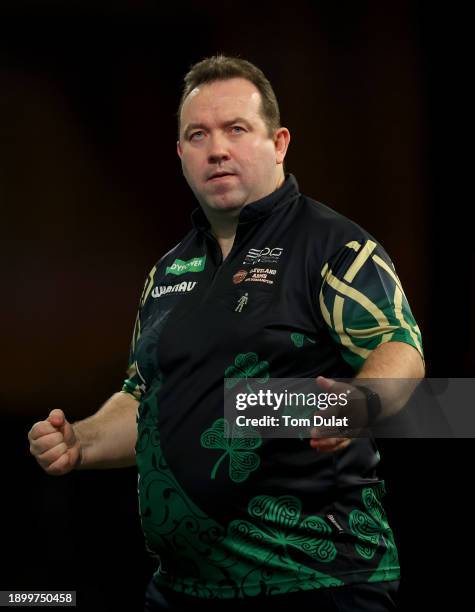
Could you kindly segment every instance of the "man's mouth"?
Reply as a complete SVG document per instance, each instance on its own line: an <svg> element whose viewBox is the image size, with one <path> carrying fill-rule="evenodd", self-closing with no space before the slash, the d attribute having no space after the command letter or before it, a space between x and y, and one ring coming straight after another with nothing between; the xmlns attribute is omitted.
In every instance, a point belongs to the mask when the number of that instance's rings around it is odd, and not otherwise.
<svg viewBox="0 0 475 612"><path fill-rule="evenodd" d="M226 177L235 176L235 174L234 173L226 172L216 172L209 176L207 180L210 181L215 181L226 178Z"/></svg>

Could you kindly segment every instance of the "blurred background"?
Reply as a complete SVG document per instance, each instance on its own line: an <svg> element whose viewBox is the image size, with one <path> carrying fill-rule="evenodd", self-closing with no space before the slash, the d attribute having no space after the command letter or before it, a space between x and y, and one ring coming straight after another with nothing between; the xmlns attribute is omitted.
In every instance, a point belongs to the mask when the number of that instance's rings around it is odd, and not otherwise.
<svg viewBox="0 0 475 612"><path fill-rule="evenodd" d="M145 276L160 256L176 244L189 229L189 216L196 203L182 176L176 151L176 113L183 77L192 63L217 52L236 54L259 65L271 81L280 102L282 121L293 135L285 168L296 175L301 191L355 220L378 238L393 259L423 336L429 377L473 377L474 368L474 265L470 209L473 205L468 164L468 49L464 15L456 9L419 1L381 2L193 2L161 3L157 0L2 1L0 5L0 199L1 223L3 379L0 391L2 500L0 589L77 589L79 606L85 610L141 610L143 591L154 569L145 552L138 518L135 469L78 473L62 478L46 477L30 458L26 436L31 425L59 406L73 421L93 413L122 384L137 304ZM472 440L381 440L381 472L388 488L387 509L398 541L402 566L401 609L414 610L414 598L429 605L460 592L465 582L461 557L467 544L467 510L470 477Z"/></svg>

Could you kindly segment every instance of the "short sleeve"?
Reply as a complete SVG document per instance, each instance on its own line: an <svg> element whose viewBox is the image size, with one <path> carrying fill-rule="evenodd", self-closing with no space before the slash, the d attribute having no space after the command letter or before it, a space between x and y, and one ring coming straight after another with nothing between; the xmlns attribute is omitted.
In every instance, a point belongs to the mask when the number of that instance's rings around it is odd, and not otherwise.
<svg viewBox="0 0 475 612"><path fill-rule="evenodd" d="M371 352L382 343L393 341L404 342L411 345L423 356L421 335L392 262L382 247L371 239L350 241L326 262L321 271L322 283L319 295L320 311L332 337L339 346L343 358L356 372L360 369Z"/></svg>
<svg viewBox="0 0 475 612"><path fill-rule="evenodd" d="M136 354L137 344L141 334L141 312L151 290L153 285L153 281L157 266L155 266L148 275L144 285L134 326L130 348L128 362L128 366L126 371L127 377L123 382L122 392L131 394L136 399L140 401L145 388L144 382L140 375L137 363Z"/></svg>
<svg viewBox="0 0 475 612"><path fill-rule="evenodd" d="M140 379L137 369L135 354L136 345L140 332L140 313L138 311L135 324L129 353L128 366L126 371L127 377L124 381L122 392L130 394L139 401L141 400L142 394L141 386L142 382Z"/></svg>

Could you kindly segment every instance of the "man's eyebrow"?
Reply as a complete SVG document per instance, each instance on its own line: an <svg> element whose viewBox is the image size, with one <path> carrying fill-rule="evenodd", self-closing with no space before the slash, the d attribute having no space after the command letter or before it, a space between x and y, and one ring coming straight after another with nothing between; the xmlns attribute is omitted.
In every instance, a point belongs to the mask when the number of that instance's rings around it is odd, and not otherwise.
<svg viewBox="0 0 475 612"><path fill-rule="evenodd" d="M246 126L251 127L252 127L249 121L243 117L240 117L238 116L229 121L227 121L223 124L226 126L228 126L237 123L244 123Z"/></svg>
<svg viewBox="0 0 475 612"><path fill-rule="evenodd" d="M206 129L206 125L201 123L191 123L189 124L188 124L184 131L184 137L186 138L191 130L200 128L205 129Z"/></svg>
<svg viewBox="0 0 475 612"><path fill-rule="evenodd" d="M243 117L238 116L230 120L224 122L222 126L227 127L236 123L241 123L245 124L248 128L252 127L249 121ZM187 138L190 132L195 129L207 129L206 125L202 123L191 123L186 126L184 133L184 138Z"/></svg>

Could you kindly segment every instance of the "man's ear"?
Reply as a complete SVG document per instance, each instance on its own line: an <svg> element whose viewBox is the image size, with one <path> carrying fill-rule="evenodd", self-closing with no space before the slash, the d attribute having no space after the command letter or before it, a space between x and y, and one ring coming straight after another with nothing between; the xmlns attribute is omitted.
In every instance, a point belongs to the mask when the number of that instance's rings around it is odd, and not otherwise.
<svg viewBox="0 0 475 612"><path fill-rule="evenodd" d="M179 139L177 142L177 153L181 160L182 156L182 150Z"/></svg>
<svg viewBox="0 0 475 612"><path fill-rule="evenodd" d="M276 151L276 164L283 164L286 154L290 141L290 133L288 129L283 127L277 129L274 135L274 143Z"/></svg>

